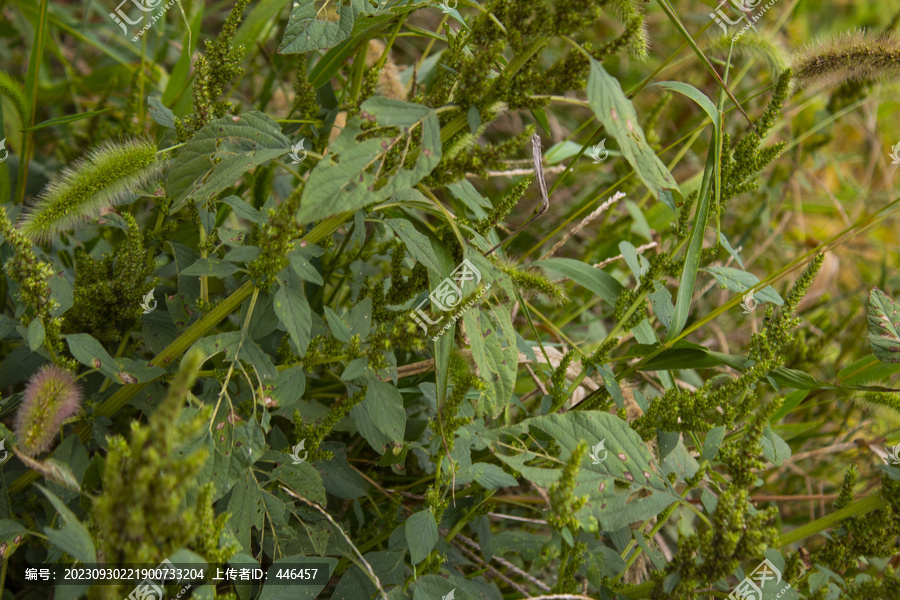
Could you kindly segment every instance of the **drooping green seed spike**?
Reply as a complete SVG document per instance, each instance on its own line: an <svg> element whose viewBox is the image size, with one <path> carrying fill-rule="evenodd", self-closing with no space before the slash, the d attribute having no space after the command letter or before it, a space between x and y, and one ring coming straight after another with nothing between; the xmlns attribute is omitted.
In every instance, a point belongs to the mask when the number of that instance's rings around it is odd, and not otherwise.
<svg viewBox="0 0 900 600"><path fill-rule="evenodd" d="M37 242L46 242L63 231L71 229L90 218L99 216L103 210L115 206L126 198L128 194L158 176L164 165L158 156L156 146L145 140L133 139L118 143L104 143L85 157L63 171L60 176L46 187L19 224L20 230L30 239Z"/></svg>

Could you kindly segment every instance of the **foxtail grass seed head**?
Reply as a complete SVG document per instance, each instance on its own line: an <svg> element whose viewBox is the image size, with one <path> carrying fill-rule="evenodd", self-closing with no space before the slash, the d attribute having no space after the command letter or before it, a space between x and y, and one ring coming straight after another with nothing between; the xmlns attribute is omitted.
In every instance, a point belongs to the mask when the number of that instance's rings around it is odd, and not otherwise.
<svg viewBox="0 0 900 600"><path fill-rule="evenodd" d="M77 413L81 404L82 392L72 374L57 366L48 363L31 377L25 389L23 401L16 416L15 431L19 445L23 452L30 456L38 455L49 449L54 438L60 430L64 421Z"/></svg>
<svg viewBox="0 0 900 600"><path fill-rule="evenodd" d="M893 34L861 30L843 33L823 39L801 50L795 55L792 68L795 74L795 80L798 86L811 88L832 87L851 81L889 80L900 77L900 39Z"/></svg>
<svg viewBox="0 0 900 600"><path fill-rule="evenodd" d="M161 173L164 163L160 160L155 145L146 140L132 139L117 143L106 142L63 171L59 177L45 188L19 224L20 230L31 240L42 243L48 241L63 231L71 229L91 218L99 216L103 210L117 205L136 189L146 184Z"/></svg>

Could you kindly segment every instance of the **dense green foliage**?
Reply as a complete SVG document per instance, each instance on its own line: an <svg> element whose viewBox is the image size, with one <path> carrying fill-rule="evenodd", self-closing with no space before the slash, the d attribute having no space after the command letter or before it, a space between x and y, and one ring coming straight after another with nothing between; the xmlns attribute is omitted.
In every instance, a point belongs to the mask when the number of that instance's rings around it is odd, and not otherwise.
<svg viewBox="0 0 900 600"><path fill-rule="evenodd" d="M900 313L895 234L900 200L891 197L900 136L892 95L900 72L900 12L884 3L757 3L754 31L730 24L737 8L629 0L487 0L483 2L251 0L71 4L0 0L0 134L9 153L0 164L0 452L0 599L128 598L135 582L86 585L37 584L25 571L50 565L260 565L270 571L265 583L214 581L166 587L173 597L238 600L306 599L725 598L763 562L779 574L763 586L763 598L898 598L897 541L900 530L900 398ZM287 586L273 576L280 566L327 565L316 585Z"/></svg>

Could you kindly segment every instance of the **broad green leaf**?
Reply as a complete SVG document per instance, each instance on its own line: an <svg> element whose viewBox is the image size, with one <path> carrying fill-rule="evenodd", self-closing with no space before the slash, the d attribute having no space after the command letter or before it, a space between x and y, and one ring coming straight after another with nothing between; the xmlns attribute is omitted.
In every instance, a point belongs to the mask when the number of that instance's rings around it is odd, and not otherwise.
<svg viewBox="0 0 900 600"><path fill-rule="evenodd" d="M405 522L405 533L411 556L411 561L414 565L419 563L427 557L438 541L438 527L430 508L413 514Z"/></svg>
<svg viewBox="0 0 900 600"><path fill-rule="evenodd" d="M281 132L279 125L265 114L257 111L250 111L239 116L228 115L208 122L189 140L177 156L174 167L167 178L166 191L173 199L172 214L181 209L190 197L197 202L205 202L215 198L219 193L235 183L242 175L254 167L288 153L291 149L291 143Z"/></svg>
<svg viewBox="0 0 900 600"><path fill-rule="evenodd" d="M377 380L373 380L369 382L364 400L350 410L350 416L360 433L376 451L383 452L386 444L393 442L399 443L403 441L407 417L400 392L393 385Z"/></svg>
<svg viewBox="0 0 900 600"><path fill-rule="evenodd" d="M668 329L671 324L671 319L674 312L674 306L671 294L662 282L656 282L655 290L648 295L653 311L657 318L664 327Z"/></svg>
<svg viewBox="0 0 900 600"><path fill-rule="evenodd" d="M327 492L341 499L350 500L367 495L369 483L356 471L352 468L347 460L346 446L336 442L325 442L319 447L325 451L332 452L333 456L331 460L317 462L314 466L322 475L323 484Z"/></svg>
<svg viewBox="0 0 900 600"><path fill-rule="evenodd" d="M307 499L325 507L327 499L321 475L307 461L296 464L290 463L278 466L271 472L271 476L284 484L293 491Z"/></svg>
<svg viewBox="0 0 900 600"><path fill-rule="evenodd" d="M316 269L310 262L307 256L300 249L296 249L287 255L292 269L303 280L318 285L323 285L324 283L320 273Z"/></svg>
<svg viewBox="0 0 900 600"><path fill-rule="evenodd" d="M870 293L867 309L868 333L869 344L878 360L887 363L895 363L900 362L900 314L894 301L887 295L877 288L873 288Z"/></svg>
<svg viewBox="0 0 900 600"><path fill-rule="evenodd" d="M188 267L181 271L181 275L188 276L210 276L218 278L224 278L241 270L232 263L213 257L208 257L200 259Z"/></svg>
<svg viewBox="0 0 900 600"><path fill-rule="evenodd" d="M578 260L563 258L550 258L545 260L535 261L535 265L555 271L571 279L605 300L614 306L624 288L617 280L607 273L586 263Z"/></svg>
<svg viewBox="0 0 900 600"><path fill-rule="evenodd" d="M520 484L514 477L496 465L485 463L477 463L460 470L456 475L456 485L463 485L468 483L473 480L486 489L498 489L508 487L515 487Z"/></svg>
<svg viewBox="0 0 900 600"><path fill-rule="evenodd" d="M43 343L46 333L42 321L35 317L27 327L27 339L29 348L33 353L40 348Z"/></svg>
<svg viewBox="0 0 900 600"><path fill-rule="evenodd" d="M756 276L749 272L729 267L709 267L702 269L714 276L719 284L729 290L738 293L743 293L758 284L759 280ZM767 286L759 291L754 292L754 298L760 302L770 302L779 306L783 305L783 300L777 292L771 286Z"/></svg>
<svg viewBox="0 0 900 600"><path fill-rule="evenodd" d="M171 129L175 129L175 116L172 110L164 105L160 99L152 96L147 96L147 107L151 117L159 125Z"/></svg>
<svg viewBox="0 0 900 600"><path fill-rule="evenodd" d="M329 307L325 306L323 308L329 328L336 339L340 340L341 342L348 343L351 341L352 334L343 319Z"/></svg>
<svg viewBox="0 0 900 600"><path fill-rule="evenodd" d="M238 196L229 196L220 200L231 207L237 216L243 218L260 225L266 223L266 217L258 210Z"/></svg>
<svg viewBox="0 0 900 600"><path fill-rule="evenodd" d="M599 61L590 58L591 70L587 90L588 101L593 111L608 133L616 139L623 154L647 188L657 198L664 202L674 211L676 207L671 195L675 194L680 198L681 194L676 181L669 171L646 141L645 135L640 125L632 102L626 97L618 80L607 73ZM671 192L664 195L663 191Z"/></svg>
<svg viewBox="0 0 900 600"><path fill-rule="evenodd" d="M352 118L330 148L328 153L311 172L306 184L297 218L302 225L348 211L353 211L389 198L401 190L412 187L429 174L440 161L442 149L437 113L431 108L382 97L373 97L362 104L360 113ZM404 168L411 144L407 143L410 135L416 140L422 141L411 169ZM395 145L403 151L386 165L385 159ZM400 129L399 137L390 137L393 128ZM379 126L375 129L363 129L373 122ZM364 133L364 139L357 139Z"/></svg>
<svg viewBox="0 0 900 600"><path fill-rule="evenodd" d="M726 431L725 426L718 426L709 430L706 435L703 444L701 459L703 460L712 461L714 460L723 441Z"/></svg>
<svg viewBox="0 0 900 600"><path fill-rule="evenodd" d="M428 237L418 231L410 221L405 219L386 219L384 222L403 242L412 256L414 260L420 262L428 268L435 271L440 271L440 267L437 260Z"/></svg>
<svg viewBox="0 0 900 600"><path fill-rule="evenodd" d="M239 481L235 484L226 511L232 515L226 526L231 529L241 546L243 551L248 552L252 551L251 540L251 528L262 530L264 522L265 511L264 500L259 486L248 470Z"/></svg>
<svg viewBox="0 0 900 600"><path fill-rule="evenodd" d="M298 54L333 47L350 36L358 17L366 12L368 6L366 0L352 0L337 5L340 9L338 22L331 22L324 16L328 6L318 9L315 0L298 0L293 3L283 39L278 49L278 54Z"/></svg>
<svg viewBox="0 0 900 600"><path fill-rule="evenodd" d="M116 363L101 344L89 334L79 333L64 336L74 359L84 365L98 370L104 375L115 381L122 383L118 375L118 368Z"/></svg>
<svg viewBox="0 0 900 600"><path fill-rule="evenodd" d="M476 408L477 414L495 417L504 411L513 395L518 365L518 352L514 330L512 326L510 308L506 305L495 305L486 310L474 306L464 312L463 319L471 346L472 358L478 368L479 376L486 385Z"/></svg>
<svg viewBox="0 0 900 600"><path fill-rule="evenodd" d="M765 456L772 464L778 467L783 465L784 460L790 458L791 454L790 446L767 425L765 429L764 434L760 441Z"/></svg>
<svg viewBox="0 0 900 600"><path fill-rule="evenodd" d="M216 420L216 426L222 425L221 429L215 429L198 440L195 447L188 450L192 451L198 447L205 447L209 457L197 479L201 481L212 481L216 488L212 500L217 500L226 494L249 470L252 465L263 456L266 449L265 435L258 424L240 421L230 424L225 417L228 411L220 409L220 416Z"/></svg>
<svg viewBox="0 0 900 600"><path fill-rule="evenodd" d="M34 485L45 495L60 515L62 526L59 530L49 527L45 527L44 532L51 544L81 562L87 564L96 562L96 551L91 537L87 529L58 497L50 491L39 484Z"/></svg>
<svg viewBox="0 0 900 600"><path fill-rule="evenodd" d="M312 314L311 309L304 295L298 290L281 286L274 296L274 310L279 319L285 326L300 356L305 356L310 339L312 323Z"/></svg>

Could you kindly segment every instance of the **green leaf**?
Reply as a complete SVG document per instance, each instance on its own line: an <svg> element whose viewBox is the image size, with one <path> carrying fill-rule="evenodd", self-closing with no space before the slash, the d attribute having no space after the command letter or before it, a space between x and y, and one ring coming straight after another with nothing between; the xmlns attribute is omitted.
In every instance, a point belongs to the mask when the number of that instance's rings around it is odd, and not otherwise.
<svg viewBox="0 0 900 600"><path fill-rule="evenodd" d="M900 362L900 316L896 305L893 300L878 288L873 288L870 293L867 307L868 337L869 343L875 355L881 362L890 363Z"/></svg>
<svg viewBox="0 0 900 600"><path fill-rule="evenodd" d="M99 342L88 334L79 333L64 336L74 359L84 365L98 370L104 375L115 381L122 383L118 376L118 368L116 363Z"/></svg>
<svg viewBox="0 0 900 600"><path fill-rule="evenodd" d="M256 224L261 225L265 223L267 219L262 213L247 202L237 196L233 196L224 197L221 201L230 206L238 217L246 219Z"/></svg>
<svg viewBox="0 0 900 600"><path fill-rule="evenodd" d="M330 307L326 306L323 309L327 319L328 326L335 338L345 343L350 343L352 335L346 323Z"/></svg>
<svg viewBox="0 0 900 600"><path fill-rule="evenodd" d="M647 87L659 87L679 93L689 98L699 105L707 114L711 120L715 128L719 130L720 121L718 117L718 111L714 103L708 97L695 87L686 83L675 81L664 81L648 85Z"/></svg>
<svg viewBox="0 0 900 600"><path fill-rule="evenodd" d="M486 385L476 408L477 414L495 417L504 411L513 395L518 365L518 352L514 329L512 328L510 307L505 305L496 305L486 309L479 309L474 306L463 314L463 319L470 341L473 360L478 368L479 375Z"/></svg>
<svg viewBox="0 0 900 600"><path fill-rule="evenodd" d="M210 276L218 278L224 278L239 271L238 267L231 263L221 259L213 257L208 257L200 259L181 271L181 275L202 277L203 276Z"/></svg>
<svg viewBox="0 0 900 600"><path fill-rule="evenodd" d="M281 132L279 125L265 114L257 111L251 111L236 117L229 115L208 122L189 140L176 158L176 162L166 182L166 191L173 199L172 214L184 207L189 197L200 203L214 199L221 192L233 184L245 173L254 167L283 155L291 150L291 143Z"/></svg>
<svg viewBox="0 0 900 600"><path fill-rule="evenodd" d="M298 290L281 286L274 296L274 311L278 318L285 326L300 356L305 356L310 339L312 323L312 311L305 296Z"/></svg>
<svg viewBox="0 0 900 600"><path fill-rule="evenodd" d="M302 225L348 211L353 211L388 198L401 190L415 186L435 168L441 159L440 126L435 109L382 97L373 97L362 104L360 113L352 118L330 148L328 153L311 172L306 184L297 218ZM421 132L421 146L411 170L404 168L409 152L406 135L418 137ZM395 145L403 150L386 165L386 157ZM400 137L389 137L393 126L400 130ZM378 129L363 129L373 121L377 121ZM356 139L364 134L364 139Z"/></svg>
<svg viewBox="0 0 900 600"><path fill-rule="evenodd" d="M704 440L701 458L703 460L712 461L714 460L723 441L727 429L723 426L717 426L708 431Z"/></svg>
<svg viewBox="0 0 900 600"><path fill-rule="evenodd" d="M403 442L407 417L400 392L393 385L377 380L373 380L369 382L364 400L350 410L350 416L360 433L376 451L383 452L385 445L391 442Z"/></svg>
<svg viewBox="0 0 900 600"><path fill-rule="evenodd" d="M782 438L775 434L771 427L767 425L764 432L762 439L760 440L764 455L774 465L778 467L782 466L784 461L792 456L790 447Z"/></svg>
<svg viewBox="0 0 900 600"><path fill-rule="evenodd" d="M471 133L476 134L481 125L481 117L478 109L475 104L472 104L469 109L467 113L467 122Z"/></svg>
<svg viewBox="0 0 900 600"><path fill-rule="evenodd" d="M680 198L681 194L677 182L647 142L632 103L625 95L618 80L607 73L599 61L590 58L591 70L587 90L588 101L597 118L604 126L606 131L617 140L623 155L634 168L637 175L656 198L664 202L674 211L675 205L671 195L662 194L663 189L675 194Z"/></svg>
<svg viewBox="0 0 900 600"><path fill-rule="evenodd" d="M226 511L232 515L227 524L241 545L243 550L247 552L251 552L251 528L263 529L265 510L264 500L259 487L248 469L234 487Z"/></svg>
<svg viewBox="0 0 900 600"><path fill-rule="evenodd" d="M729 267L708 267L700 270L705 271L713 275L719 284L731 291L738 293L743 293L758 284L759 280L756 276L749 272ZM771 286L767 286L759 291L754 292L754 298L761 302L769 302L779 306L783 305L783 300L777 292Z"/></svg>
<svg viewBox="0 0 900 600"><path fill-rule="evenodd" d="M412 564L418 564L427 557L438 541L438 527L430 508L410 515L405 524L405 534L410 550Z"/></svg>
<svg viewBox="0 0 900 600"><path fill-rule="evenodd" d="M284 484L294 492L315 503L325 506L327 501L326 492L321 476L309 462L302 462L298 464L286 464L278 466L271 472L271 476Z"/></svg>
<svg viewBox="0 0 900 600"><path fill-rule="evenodd" d="M555 271L571 279L605 300L614 306L624 288L617 280L607 273L586 263L577 260L564 258L551 258L543 260L535 261L535 265Z"/></svg>
<svg viewBox="0 0 900 600"><path fill-rule="evenodd" d="M414 260L420 262L429 269L439 273L440 266L427 236L419 232L409 220L403 219L386 219L384 222L403 242L412 256Z"/></svg>
<svg viewBox="0 0 900 600"><path fill-rule="evenodd" d="M340 379L343 381L351 381L364 376L366 372L368 364L368 358L364 357L360 357L351 361L340 375Z"/></svg>
<svg viewBox="0 0 900 600"><path fill-rule="evenodd" d="M81 562L87 564L96 562L96 551L89 533L87 529L57 496L39 484L35 484L48 499L60 515L63 526L59 529L54 529L50 527L45 527L44 532L51 544Z"/></svg>
<svg viewBox="0 0 900 600"><path fill-rule="evenodd" d="M515 487L520 484L514 477L496 465L485 463L477 463L460 470L456 475L456 485L465 484L473 480L486 489L498 489L508 487Z"/></svg>
<svg viewBox="0 0 900 600"><path fill-rule="evenodd" d="M301 280L307 281L319 285L325 284L320 274L310 262L308 258L301 252L301 249L297 249L287 255L292 269L299 276Z"/></svg>
<svg viewBox="0 0 900 600"><path fill-rule="evenodd" d="M164 105L160 99L152 96L147 96L147 107L152 119L158 124L164 127L171 129L175 129L175 116L172 110Z"/></svg>
<svg viewBox="0 0 900 600"><path fill-rule="evenodd" d="M323 9L317 9L315 0L298 0L293 3L283 39L278 49L278 54L298 54L333 47L350 36L358 17L367 11L367 3L363 0L353 0L340 4L339 18L336 23L318 19Z"/></svg>
<svg viewBox="0 0 900 600"><path fill-rule="evenodd" d="M45 330L42 321L38 318L34 318L27 328L27 339L29 348L33 353L41 347L45 338Z"/></svg>

